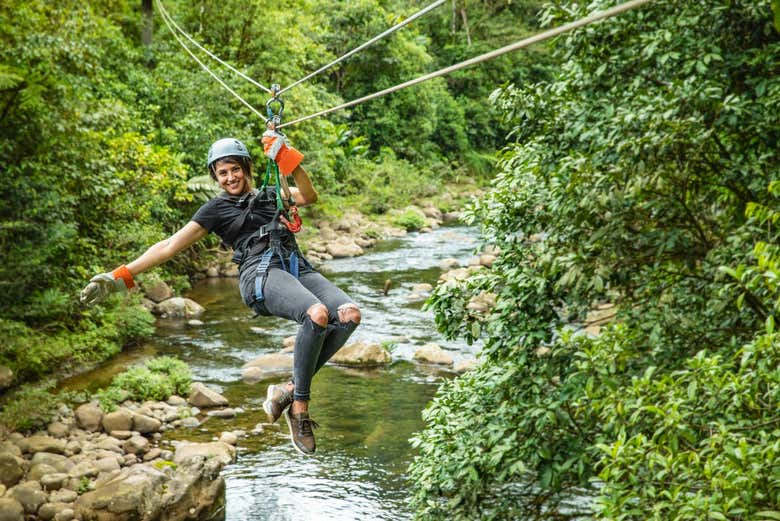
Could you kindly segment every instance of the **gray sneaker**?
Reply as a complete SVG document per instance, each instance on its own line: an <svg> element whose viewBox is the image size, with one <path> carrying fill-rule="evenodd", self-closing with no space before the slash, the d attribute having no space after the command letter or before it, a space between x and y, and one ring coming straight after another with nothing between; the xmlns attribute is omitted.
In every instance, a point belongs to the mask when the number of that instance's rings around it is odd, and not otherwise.
<svg viewBox="0 0 780 521"><path fill-rule="evenodd" d="M276 422L282 414L293 402L293 397L292 393L288 391L285 384L279 385L269 385L267 392L267 398L263 403L263 408L267 415L270 423Z"/></svg>
<svg viewBox="0 0 780 521"><path fill-rule="evenodd" d="M314 420L310 418L307 412L294 414L291 407L284 412L290 432L291 441L295 449L302 454L306 455L310 455L314 453L316 449L314 434L313 429L319 426Z"/></svg>

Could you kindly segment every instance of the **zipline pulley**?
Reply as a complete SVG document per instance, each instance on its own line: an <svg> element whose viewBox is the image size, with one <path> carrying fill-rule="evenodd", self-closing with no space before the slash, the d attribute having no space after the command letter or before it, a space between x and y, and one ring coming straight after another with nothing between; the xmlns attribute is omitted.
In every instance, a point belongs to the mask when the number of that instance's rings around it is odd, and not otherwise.
<svg viewBox="0 0 780 521"><path fill-rule="evenodd" d="M267 125L270 129L275 130L280 125L284 109L284 103L279 95L281 88L279 84L271 84L271 93L273 97L266 102L266 109L268 118ZM275 113L273 105L277 106L278 109Z"/></svg>

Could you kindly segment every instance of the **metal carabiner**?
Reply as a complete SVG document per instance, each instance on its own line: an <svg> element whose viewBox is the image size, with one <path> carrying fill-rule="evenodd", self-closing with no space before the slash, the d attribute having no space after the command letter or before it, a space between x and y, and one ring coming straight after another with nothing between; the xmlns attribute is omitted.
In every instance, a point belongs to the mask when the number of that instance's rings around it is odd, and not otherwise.
<svg viewBox="0 0 780 521"><path fill-rule="evenodd" d="M266 108L268 119L267 123L272 130L276 130L276 127L281 124L282 117L284 109L284 102L279 96L279 92L281 89L279 84L272 84L271 89L273 97L266 102ZM272 106L275 102L278 106L278 111L274 112Z"/></svg>

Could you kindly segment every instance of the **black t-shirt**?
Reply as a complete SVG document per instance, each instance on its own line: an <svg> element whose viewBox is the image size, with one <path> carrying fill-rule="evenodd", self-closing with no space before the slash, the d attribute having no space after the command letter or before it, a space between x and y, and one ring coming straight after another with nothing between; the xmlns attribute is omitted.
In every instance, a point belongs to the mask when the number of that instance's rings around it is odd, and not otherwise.
<svg viewBox="0 0 780 521"><path fill-rule="evenodd" d="M228 195L224 192L213 198L199 208L191 220L204 227L207 231L216 233L223 241L234 249L243 248L247 239L260 227L270 222L276 211L276 186L269 186L261 192L243 194L239 196ZM234 221L240 217L249 204L253 209L247 216L235 239L231 242L226 235ZM288 231L282 230L283 242L287 246L292 237Z"/></svg>

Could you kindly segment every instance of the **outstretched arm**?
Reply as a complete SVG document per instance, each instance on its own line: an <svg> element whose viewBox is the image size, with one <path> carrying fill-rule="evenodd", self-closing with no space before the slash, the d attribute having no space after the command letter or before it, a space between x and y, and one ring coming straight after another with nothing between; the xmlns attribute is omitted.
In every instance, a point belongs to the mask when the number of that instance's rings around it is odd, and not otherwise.
<svg viewBox="0 0 780 521"><path fill-rule="evenodd" d="M295 187L290 187L291 194L297 206L303 206L311 204L317 201L318 195L312 184L309 176L303 167L299 165L293 172L293 177L295 181Z"/></svg>
<svg viewBox="0 0 780 521"><path fill-rule="evenodd" d="M191 221L170 237L153 245L145 252L126 266L121 266L112 272L102 273L92 278L89 283L82 291L80 295L81 302L91 306L104 299L107 295L119 291L125 291L135 286L133 277L168 260L207 235L208 231L200 225Z"/></svg>

